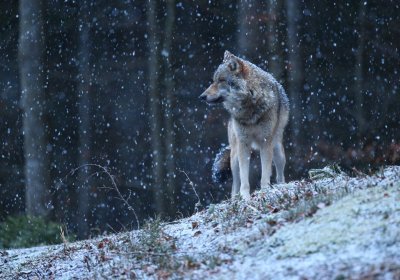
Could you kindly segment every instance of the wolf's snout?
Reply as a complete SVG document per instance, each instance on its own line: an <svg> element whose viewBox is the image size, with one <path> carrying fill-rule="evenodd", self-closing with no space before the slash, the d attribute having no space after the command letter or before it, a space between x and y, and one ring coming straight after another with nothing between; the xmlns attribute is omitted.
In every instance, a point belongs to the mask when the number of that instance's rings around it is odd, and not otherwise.
<svg viewBox="0 0 400 280"><path fill-rule="evenodd" d="M204 92L198 97L202 100L206 100L207 97L206 92Z"/></svg>
<svg viewBox="0 0 400 280"><path fill-rule="evenodd" d="M204 91L199 97L200 99L205 101L209 104L212 105L223 102L224 100L222 96L215 86L215 84L212 84L209 88Z"/></svg>

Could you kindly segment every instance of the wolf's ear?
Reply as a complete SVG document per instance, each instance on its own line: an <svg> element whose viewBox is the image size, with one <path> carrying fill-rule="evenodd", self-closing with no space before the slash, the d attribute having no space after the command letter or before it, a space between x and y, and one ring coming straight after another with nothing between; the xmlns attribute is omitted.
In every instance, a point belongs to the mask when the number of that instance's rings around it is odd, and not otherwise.
<svg viewBox="0 0 400 280"><path fill-rule="evenodd" d="M223 62L224 63L228 62L231 58L235 57L233 54L226 50L224 53L224 57Z"/></svg>
<svg viewBox="0 0 400 280"><path fill-rule="evenodd" d="M247 77L248 72L248 68L245 63L245 62L228 51L226 50L224 54L224 58L223 63L227 64L230 71L236 74L241 74L245 77Z"/></svg>
<svg viewBox="0 0 400 280"><path fill-rule="evenodd" d="M230 71L235 72L240 72L240 67L239 60L237 59L230 59L228 62L228 66L230 70Z"/></svg>
<svg viewBox="0 0 400 280"><path fill-rule="evenodd" d="M242 77L247 77L248 71L248 67L246 66L244 61L237 57L233 56L229 61L228 63L228 67L230 71L236 74L241 74L244 76Z"/></svg>

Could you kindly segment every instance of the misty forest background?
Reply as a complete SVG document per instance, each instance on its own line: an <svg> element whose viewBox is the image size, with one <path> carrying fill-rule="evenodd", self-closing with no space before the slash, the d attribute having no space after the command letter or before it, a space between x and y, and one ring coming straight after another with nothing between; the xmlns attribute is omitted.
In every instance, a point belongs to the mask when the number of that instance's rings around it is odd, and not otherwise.
<svg viewBox="0 0 400 280"><path fill-rule="evenodd" d="M230 182L220 186L211 181L211 167L214 156L223 144L227 144L226 125L228 116L222 107L209 107L197 98L211 81L214 70L221 63L224 51L228 50L249 60L272 73L285 87L291 103L291 119L285 134L285 144L288 163L285 172L287 180L305 178L309 169L335 163L350 172L365 172L383 165L400 163L399 120L400 9L398 1L290 1L133 1L88 1L2 0L0 12L0 129L1 133L0 186L0 222L17 215L38 216L64 225L69 233L84 238L107 231L137 228L137 221L132 210L121 198L127 199L141 222L158 214L168 219L189 215L194 212L198 199L192 187L197 191L202 207L226 199L230 193ZM256 172L252 177L254 189L260 175Z"/></svg>

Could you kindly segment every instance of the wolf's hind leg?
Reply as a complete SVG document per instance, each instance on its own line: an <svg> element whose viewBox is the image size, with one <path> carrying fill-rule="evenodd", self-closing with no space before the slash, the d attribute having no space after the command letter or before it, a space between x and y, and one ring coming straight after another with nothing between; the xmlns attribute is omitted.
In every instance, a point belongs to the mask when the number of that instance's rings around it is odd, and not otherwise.
<svg viewBox="0 0 400 280"><path fill-rule="evenodd" d="M260 149L261 165L262 169L261 184L261 188L266 188L270 186L270 181L272 164L273 150L271 141L269 141L263 145Z"/></svg>
<svg viewBox="0 0 400 280"><path fill-rule="evenodd" d="M240 174L238 158L235 149L231 149L231 156L230 161L232 176L233 181L232 184L232 190L231 197L233 198L239 193L240 185Z"/></svg>
<svg viewBox="0 0 400 280"><path fill-rule="evenodd" d="M276 179L277 183L283 183L285 182L284 171L286 161L284 148L281 141L274 143L273 154L273 160L276 170Z"/></svg>

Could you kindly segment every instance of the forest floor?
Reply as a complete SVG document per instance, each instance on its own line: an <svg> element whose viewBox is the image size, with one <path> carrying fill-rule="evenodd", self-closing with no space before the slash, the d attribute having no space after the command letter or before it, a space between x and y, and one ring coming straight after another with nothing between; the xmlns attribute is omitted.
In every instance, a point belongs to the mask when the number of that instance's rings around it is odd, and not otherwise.
<svg viewBox="0 0 400 280"><path fill-rule="evenodd" d="M150 221L139 230L101 237L94 239L52 246L0 251L0 279L170 279L314 279L400 279L400 167L385 167L372 176L361 174L356 177L349 177L336 168L328 167L323 169L310 171L310 179L277 185L267 190L255 191L250 201L234 200L212 205L190 217L165 224L157 220Z"/></svg>

